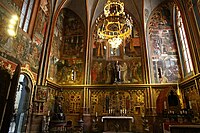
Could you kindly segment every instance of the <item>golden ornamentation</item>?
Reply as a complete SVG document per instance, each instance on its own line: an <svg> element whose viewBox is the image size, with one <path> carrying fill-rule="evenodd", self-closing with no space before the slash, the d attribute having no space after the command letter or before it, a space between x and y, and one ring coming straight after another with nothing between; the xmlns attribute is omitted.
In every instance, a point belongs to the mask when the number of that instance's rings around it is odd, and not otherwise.
<svg viewBox="0 0 200 133"><path fill-rule="evenodd" d="M34 86L36 83L36 81L33 74L30 70L29 67L30 69L30 67L27 63L25 67L21 67L21 73L27 74L30 78L32 83L33 83Z"/></svg>
<svg viewBox="0 0 200 133"><path fill-rule="evenodd" d="M124 3L119 0L108 0L104 8L104 14L99 17L98 18L96 21L97 30L98 38L102 39L106 39L110 43L113 48L118 48L118 47L122 42L122 40L127 38L130 37L131 37L132 31L132 25L133 21L130 15L125 13L124 8Z"/></svg>

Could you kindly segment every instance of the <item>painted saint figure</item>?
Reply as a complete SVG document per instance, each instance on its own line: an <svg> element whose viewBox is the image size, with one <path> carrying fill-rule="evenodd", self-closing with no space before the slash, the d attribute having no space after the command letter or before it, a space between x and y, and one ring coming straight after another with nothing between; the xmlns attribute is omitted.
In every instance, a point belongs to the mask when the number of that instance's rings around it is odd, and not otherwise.
<svg viewBox="0 0 200 133"><path fill-rule="evenodd" d="M112 76L111 78L112 74L112 68L113 70L111 63L109 62L107 66L107 67L106 71L107 69L106 75L107 75L106 79L106 83L111 83Z"/></svg>

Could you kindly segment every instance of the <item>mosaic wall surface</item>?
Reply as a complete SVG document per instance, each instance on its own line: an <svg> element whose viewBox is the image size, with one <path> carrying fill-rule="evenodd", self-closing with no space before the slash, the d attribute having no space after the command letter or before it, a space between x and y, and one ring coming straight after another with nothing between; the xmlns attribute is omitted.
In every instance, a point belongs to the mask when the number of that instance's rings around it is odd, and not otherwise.
<svg viewBox="0 0 200 133"><path fill-rule="evenodd" d="M178 56L177 49L177 45L175 41L175 39L172 20L173 15L172 14L172 8L173 3L169 3L167 4L163 4L158 8L151 14L150 19L148 23L148 42L150 59L152 80L153 83L168 83L177 82L180 77L179 66Z"/></svg>
<svg viewBox="0 0 200 133"><path fill-rule="evenodd" d="M143 65L142 60L141 42L139 33L137 25L134 22L133 26L134 24L132 31L132 37L128 39L123 40L122 44L116 49L114 49L108 44L107 40L103 40L98 38L98 36L94 30L92 49L93 53L91 69L91 83L94 84L110 84L114 83L116 77L117 79L118 77L118 82L122 83L134 83L138 84L139 83L143 83L143 74L142 69ZM119 70L115 70L117 69L117 66Z"/></svg>

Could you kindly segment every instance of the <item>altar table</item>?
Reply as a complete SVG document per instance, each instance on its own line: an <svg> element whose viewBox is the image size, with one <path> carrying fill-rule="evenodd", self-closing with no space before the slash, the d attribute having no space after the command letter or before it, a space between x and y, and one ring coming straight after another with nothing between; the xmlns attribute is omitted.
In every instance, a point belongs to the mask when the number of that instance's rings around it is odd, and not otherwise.
<svg viewBox="0 0 200 133"><path fill-rule="evenodd" d="M104 132L109 132L107 131L111 132L113 131L117 132L115 131L120 132L130 132L132 129L132 123L134 122L134 118L130 116L103 116L102 119L101 119L104 124Z"/></svg>

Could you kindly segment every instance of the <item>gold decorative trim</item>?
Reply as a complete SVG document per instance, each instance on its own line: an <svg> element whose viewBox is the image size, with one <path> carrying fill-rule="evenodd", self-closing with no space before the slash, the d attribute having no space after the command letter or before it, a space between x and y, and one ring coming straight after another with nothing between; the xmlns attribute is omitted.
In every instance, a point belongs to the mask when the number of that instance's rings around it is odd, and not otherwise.
<svg viewBox="0 0 200 133"><path fill-rule="evenodd" d="M27 74L30 78L34 86L36 83L36 81L32 72L29 68L29 65L24 66L26 67L21 67L21 73Z"/></svg>
<svg viewBox="0 0 200 133"><path fill-rule="evenodd" d="M4 63L4 61L0 61L0 68L1 68L7 71L11 76L12 77L14 73L14 69L13 71L11 67L13 66L10 64L8 64L7 67Z"/></svg>

